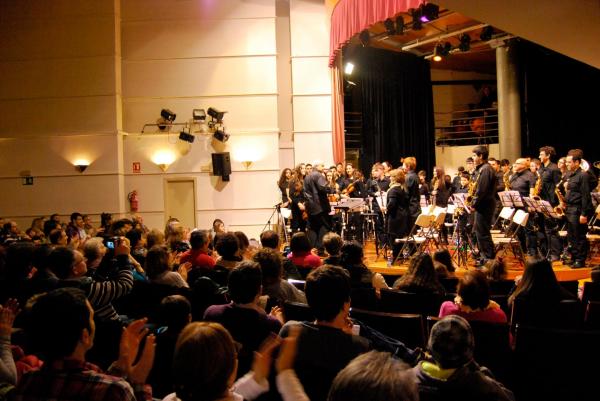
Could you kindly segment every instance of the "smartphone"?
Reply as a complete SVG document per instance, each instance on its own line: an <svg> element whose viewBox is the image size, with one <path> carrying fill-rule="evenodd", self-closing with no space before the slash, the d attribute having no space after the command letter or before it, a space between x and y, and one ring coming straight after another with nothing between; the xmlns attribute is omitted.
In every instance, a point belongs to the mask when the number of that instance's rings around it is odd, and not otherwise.
<svg viewBox="0 0 600 401"><path fill-rule="evenodd" d="M115 245L114 247L114 242L112 241L107 241L106 243L106 247L110 249L114 249Z"/></svg>

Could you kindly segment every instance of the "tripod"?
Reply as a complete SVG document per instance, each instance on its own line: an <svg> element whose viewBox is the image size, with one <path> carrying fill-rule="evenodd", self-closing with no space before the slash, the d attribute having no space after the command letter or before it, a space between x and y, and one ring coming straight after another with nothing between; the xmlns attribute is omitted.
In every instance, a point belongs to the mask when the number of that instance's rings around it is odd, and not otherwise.
<svg viewBox="0 0 600 401"><path fill-rule="evenodd" d="M474 247L470 236L468 232L465 227L461 227L461 223L457 220L455 230L453 234L455 246L455 251L452 257L456 262L458 266L462 266L467 267L468 258L469 256L467 248L474 250ZM463 239L463 230L467 231Z"/></svg>
<svg viewBox="0 0 600 401"><path fill-rule="evenodd" d="M289 242L287 229L285 219L281 211L281 203L277 203L274 207L273 211L264 227L261 232L261 233L267 230L273 230L273 225L276 224L277 226L277 233L280 239L283 239L284 244Z"/></svg>

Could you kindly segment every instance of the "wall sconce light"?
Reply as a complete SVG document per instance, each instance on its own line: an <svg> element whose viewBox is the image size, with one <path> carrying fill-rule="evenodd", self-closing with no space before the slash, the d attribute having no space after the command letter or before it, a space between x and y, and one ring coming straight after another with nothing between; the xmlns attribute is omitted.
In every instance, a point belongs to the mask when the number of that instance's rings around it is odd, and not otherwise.
<svg viewBox="0 0 600 401"><path fill-rule="evenodd" d="M168 150L160 150L155 153L152 157L152 162L158 166L165 173L169 167L175 160L175 155L172 151Z"/></svg>
<svg viewBox="0 0 600 401"><path fill-rule="evenodd" d="M244 166L247 171L252 164L254 162L250 160L246 160L241 162L243 166Z"/></svg>
<svg viewBox="0 0 600 401"><path fill-rule="evenodd" d="M78 159L73 163L76 169L81 173L83 173L87 168L90 164L91 163L87 160L83 159Z"/></svg>

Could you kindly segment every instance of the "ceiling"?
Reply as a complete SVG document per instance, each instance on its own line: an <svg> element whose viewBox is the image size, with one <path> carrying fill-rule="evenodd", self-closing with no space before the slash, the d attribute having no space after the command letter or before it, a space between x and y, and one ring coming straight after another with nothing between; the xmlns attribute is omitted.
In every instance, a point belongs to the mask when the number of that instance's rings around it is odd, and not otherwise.
<svg viewBox="0 0 600 401"><path fill-rule="evenodd" d="M402 34L391 34L387 31L383 21L373 25L368 29L369 35L368 46L397 52L406 51L431 60L437 43L443 45L448 42L452 45L451 53L438 62L431 61L433 69L448 69L460 71L472 71L490 74L496 74L495 48L503 44L505 40L513 38L513 36L494 27L491 39L483 41L480 37L482 32L488 25L449 10L440 8L438 18L430 22L422 24L422 30L413 29L412 16L409 12L400 13L392 17L392 21L401 16L404 20L405 28ZM460 43L459 37L465 32L471 40L469 51L462 51L457 48ZM355 35L350 42L351 46L362 46L359 35Z"/></svg>

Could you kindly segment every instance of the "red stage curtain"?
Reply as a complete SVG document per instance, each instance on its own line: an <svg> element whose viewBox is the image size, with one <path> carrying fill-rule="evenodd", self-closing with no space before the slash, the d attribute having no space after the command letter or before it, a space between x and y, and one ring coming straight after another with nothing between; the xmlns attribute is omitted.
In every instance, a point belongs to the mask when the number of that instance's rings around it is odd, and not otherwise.
<svg viewBox="0 0 600 401"><path fill-rule="evenodd" d="M332 95L332 132L333 154L333 159L335 163L345 162L345 146L344 123L344 108L343 85L343 73L341 65L341 58L339 58L336 63L332 66L331 71Z"/></svg>
<svg viewBox="0 0 600 401"><path fill-rule="evenodd" d="M377 22L383 21L387 18L391 17L398 13L407 11L412 8L417 8L426 0L340 0L333 11L331 19L330 46L329 66L333 67L338 51L345 45L349 39L357 33Z"/></svg>

